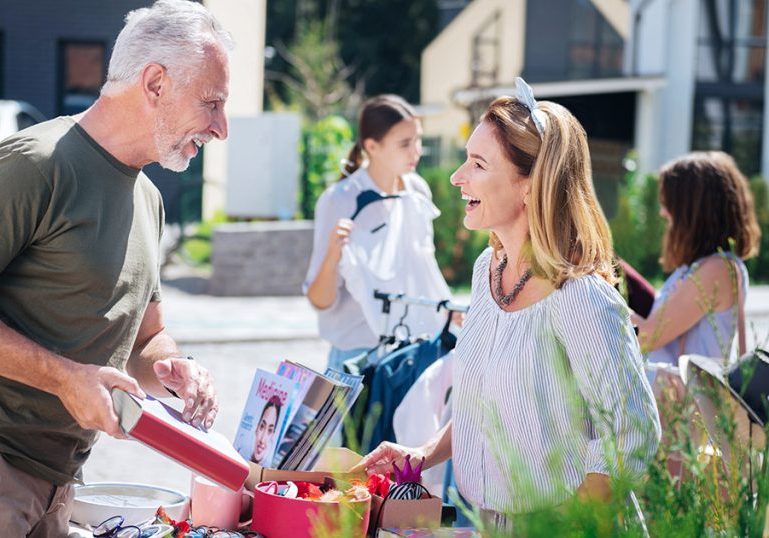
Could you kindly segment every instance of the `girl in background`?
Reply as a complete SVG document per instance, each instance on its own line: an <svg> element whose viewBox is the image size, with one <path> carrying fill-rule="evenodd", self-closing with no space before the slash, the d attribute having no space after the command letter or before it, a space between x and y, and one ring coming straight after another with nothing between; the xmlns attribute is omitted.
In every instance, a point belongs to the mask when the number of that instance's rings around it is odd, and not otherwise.
<svg viewBox="0 0 769 538"><path fill-rule="evenodd" d="M743 261L757 254L760 235L748 182L731 156L719 151L690 153L667 164L660 171L660 213L667 222L662 249L661 263L664 270L671 273L656 298L650 316L645 319L637 315L633 316L642 348L648 355L648 363L677 366L679 355L694 354L725 359L729 357L736 330L740 296L744 302L748 287L748 274Z"/></svg>
<svg viewBox="0 0 769 538"><path fill-rule="evenodd" d="M313 250L303 290L318 312L320 336L331 344L329 367L340 369L344 360L357 356L376 346L384 329L376 323L381 319L381 304L374 300L372 282L387 282L381 291L421 296L437 300L450 299L450 292L438 268L434 253L432 220L440 214L433 204L429 186L415 171L422 153L420 120L407 102L396 95L380 95L365 102L359 116L358 136L339 182L329 187L318 200L315 210L315 228ZM413 332L437 332L443 323L437 313L429 309L414 307L404 319ZM376 197L398 196L373 202L361 209L360 194L372 190ZM355 251L345 248L349 245L359 247Z"/></svg>

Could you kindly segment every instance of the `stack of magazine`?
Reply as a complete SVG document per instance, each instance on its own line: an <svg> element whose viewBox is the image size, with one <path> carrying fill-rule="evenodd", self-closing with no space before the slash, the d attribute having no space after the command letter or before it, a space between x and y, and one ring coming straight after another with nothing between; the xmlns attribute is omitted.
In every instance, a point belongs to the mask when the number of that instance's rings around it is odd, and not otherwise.
<svg viewBox="0 0 769 538"><path fill-rule="evenodd" d="M235 449L246 459L265 467L287 470L308 470L312 468L322 450L340 427L343 419L362 390L362 376L352 375L328 369L322 374L295 362L281 361L276 374L258 369L255 374L234 442Z"/></svg>

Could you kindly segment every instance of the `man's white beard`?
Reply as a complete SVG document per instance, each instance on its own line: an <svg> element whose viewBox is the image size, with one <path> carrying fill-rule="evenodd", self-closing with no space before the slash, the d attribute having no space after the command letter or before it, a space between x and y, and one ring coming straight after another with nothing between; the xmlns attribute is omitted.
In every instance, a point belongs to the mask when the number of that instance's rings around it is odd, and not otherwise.
<svg viewBox="0 0 769 538"><path fill-rule="evenodd" d="M186 137L182 141L177 142L165 119L165 110L157 116L154 133L154 139L158 157L157 163L165 169L177 172L182 172L186 170L190 164L191 158L186 156L183 151L185 146L193 140L193 135Z"/></svg>

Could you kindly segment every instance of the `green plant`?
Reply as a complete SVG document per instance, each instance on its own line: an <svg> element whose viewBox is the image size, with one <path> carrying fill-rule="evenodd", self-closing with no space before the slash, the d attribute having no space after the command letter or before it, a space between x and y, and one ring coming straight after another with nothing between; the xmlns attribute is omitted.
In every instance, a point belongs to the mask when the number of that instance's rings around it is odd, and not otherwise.
<svg viewBox="0 0 769 538"><path fill-rule="evenodd" d="M759 251L758 255L746 263L752 281L766 282L769 281L769 186L764 178L758 177L753 177L750 181L750 186L754 199L756 216L761 232L761 237Z"/></svg>
<svg viewBox="0 0 769 538"><path fill-rule="evenodd" d="M341 161L346 158L353 140L353 129L344 117L331 115L311 124L304 129L302 146L301 150L304 160L304 171L300 204L302 216L308 219L313 218L315 205L319 197L325 189L339 177L341 168Z"/></svg>
<svg viewBox="0 0 769 538"><path fill-rule="evenodd" d="M658 260L661 252L661 242L665 224L659 214L658 181L657 176L649 175L638 177L634 174L629 174L620 185L617 213L609 222L612 234L615 252L649 280L660 280L664 276Z"/></svg>
<svg viewBox="0 0 769 538"><path fill-rule="evenodd" d="M420 173L428 183L431 189L434 203L442 213L434 222L434 228L436 252L436 258L446 280L451 286L466 286L470 284L475 260L488 244L488 236L487 232L468 231L463 224L465 202L462 200L458 189L450 184L449 179L456 167L438 168L421 168Z"/></svg>
<svg viewBox="0 0 769 538"><path fill-rule="evenodd" d="M192 234L183 233L179 240L179 244L176 250L183 259L188 263L192 265L205 265L210 264L211 260L212 248L211 242L213 231L216 226L229 220L223 211L217 211L211 219L205 220L193 225L194 229Z"/></svg>

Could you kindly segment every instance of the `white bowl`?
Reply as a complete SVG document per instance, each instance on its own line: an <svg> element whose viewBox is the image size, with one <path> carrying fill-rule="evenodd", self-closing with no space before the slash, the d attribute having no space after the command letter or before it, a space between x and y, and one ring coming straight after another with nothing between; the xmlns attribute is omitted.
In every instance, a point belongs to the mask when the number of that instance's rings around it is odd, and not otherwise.
<svg viewBox="0 0 769 538"><path fill-rule="evenodd" d="M71 521L84 525L96 526L112 516L119 515L124 517L124 525L138 525L153 519L159 506L163 506L169 517L176 521L188 519L189 511L188 497L175 490L145 484L123 483L94 483L85 485L76 485Z"/></svg>

